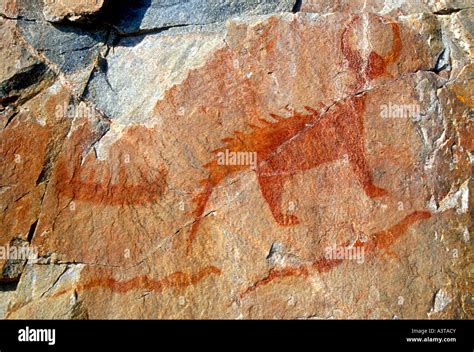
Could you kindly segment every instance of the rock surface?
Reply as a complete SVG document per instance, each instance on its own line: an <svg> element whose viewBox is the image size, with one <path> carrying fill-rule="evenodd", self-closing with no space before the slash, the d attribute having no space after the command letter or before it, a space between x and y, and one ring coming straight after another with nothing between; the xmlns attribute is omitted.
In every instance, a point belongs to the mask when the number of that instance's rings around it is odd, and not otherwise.
<svg viewBox="0 0 474 352"><path fill-rule="evenodd" d="M259 15L278 12L291 11L295 4L295 0L255 0L251 1L245 0L190 0L186 1L166 0L142 0L136 2L133 6L126 5L126 10L118 18L116 26L120 32L125 33L147 31L171 27L191 25L204 25L215 23L223 22L227 19L234 16L244 16Z"/></svg>
<svg viewBox="0 0 474 352"><path fill-rule="evenodd" d="M472 8L474 4L469 0L340 0L336 1L328 0L302 0L300 10L304 12L326 13L339 12L350 12L355 13L370 12L377 13L381 15L407 15L417 13L434 13L440 15L448 15L463 9Z"/></svg>
<svg viewBox="0 0 474 352"><path fill-rule="evenodd" d="M45 19L51 22L60 22L66 19L73 21L85 20L92 15L96 15L98 13L106 6L106 0L44 0L43 14Z"/></svg>
<svg viewBox="0 0 474 352"><path fill-rule="evenodd" d="M276 1L163 1L117 2L114 8L101 1L96 3L24 1L3 0L0 4L0 56L5 64L0 70L0 275L0 318L33 318L74 319L100 318L227 318L231 319L284 318L472 319L473 311L469 273L471 264L473 129L473 11L468 1ZM29 256L12 256L12 248L26 250Z"/></svg>

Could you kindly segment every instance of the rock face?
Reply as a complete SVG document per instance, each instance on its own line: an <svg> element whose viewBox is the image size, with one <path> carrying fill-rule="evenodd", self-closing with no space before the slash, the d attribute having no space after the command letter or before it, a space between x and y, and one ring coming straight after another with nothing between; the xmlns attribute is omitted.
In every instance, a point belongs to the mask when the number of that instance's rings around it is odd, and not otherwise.
<svg viewBox="0 0 474 352"><path fill-rule="evenodd" d="M127 9L120 15L115 27L121 32L126 33L144 31L149 31L155 29L161 29L169 27L193 25L204 25L222 22L231 17L236 16L248 16L279 12L291 11L295 4L294 0L215 0L211 1L205 0L190 0L186 1L168 0L143 0L135 2L132 6L128 5L122 6Z"/></svg>
<svg viewBox="0 0 474 352"><path fill-rule="evenodd" d="M1 1L0 55L5 63L0 70L0 318L34 318L75 319L100 318L227 318L232 319L295 318L416 318L473 319L469 280L472 221L473 106L473 11L468 1L263 1L153 1L125 2L11 1Z"/></svg>
<svg viewBox="0 0 474 352"><path fill-rule="evenodd" d="M438 15L447 15L473 6L471 0L388 0L384 1L378 0L340 0L336 1L326 0L301 0L300 10L304 12L330 13L333 12L372 12L384 15L408 15L418 13L434 13Z"/></svg>
<svg viewBox="0 0 474 352"><path fill-rule="evenodd" d="M102 0L79 0L81 1L73 0L44 0L43 14L46 19L51 22L60 22L66 19L73 21L83 20L92 15L96 14L103 9L106 1Z"/></svg>

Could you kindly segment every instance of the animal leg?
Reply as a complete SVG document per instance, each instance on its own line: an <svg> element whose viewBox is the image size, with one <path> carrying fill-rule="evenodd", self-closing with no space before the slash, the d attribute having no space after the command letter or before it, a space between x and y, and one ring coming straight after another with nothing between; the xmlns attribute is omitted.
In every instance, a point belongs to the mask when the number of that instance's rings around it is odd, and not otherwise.
<svg viewBox="0 0 474 352"><path fill-rule="evenodd" d="M362 185L367 196L371 198L375 198L384 196L388 194L387 191L374 185L370 170L367 163L364 153L364 147L362 141L353 141L346 144L346 148L351 166L359 181Z"/></svg>
<svg viewBox="0 0 474 352"><path fill-rule="evenodd" d="M282 226L289 226L299 224L299 219L295 215L282 213L281 205L282 195L284 188L284 184L287 177L279 175L274 175L268 176L269 173L264 170L267 168L259 168L257 171L259 183L262 194L269 206L273 216L277 223Z"/></svg>

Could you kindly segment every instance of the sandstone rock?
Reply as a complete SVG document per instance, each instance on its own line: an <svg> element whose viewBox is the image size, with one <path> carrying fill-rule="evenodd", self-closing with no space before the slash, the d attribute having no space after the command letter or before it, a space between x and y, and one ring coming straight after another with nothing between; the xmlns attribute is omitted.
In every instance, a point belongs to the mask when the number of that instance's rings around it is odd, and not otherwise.
<svg viewBox="0 0 474 352"><path fill-rule="evenodd" d="M67 132L69 121L56 118L56 105L55 98L59 98L61 102L67 101L70 96L65 90L61 90L57 84L51 87L46 88L19 108L0 132L1 137L0 148L2 156L0 183L1 187L0 198L1 219L0 230L2 234L0 245L4 247L12 243L15 238L30 242L35 232L45 190L44 180L47 176L55 155L60 150L62 140ZM0 264L3 268L8 262L7 258L0 258Z"/></svg>
<svg viewBox="0 0 474 352"><path fill-rule="evenodd" d="M440 15L449 14L463 9L472 8L472 2L469 0L390 0L383 1L379 0L344 0L340 1L322 0L302 0L301 11L306 12L325 13L338 12L355 13L372 12L384 15L392 15L392 16L413 14L418 13L435 13Z"/></svg>
<svg viewBox="0 0 474 352"><path fill-rule="evenodd" d="M94 69L99 57L106 49L105 44L110 37L110 29L103 24L85 26L72 23L62 23L52 24L48 22L43 14L43 0L7 0L2 5L2 10L7 20L4 35L15 38L16 33L20 33L22 43L14 43L11 55L18 51L26 58L26 53L34 57L33 62L28 68L18 69L18 75L15 81L22 81L20 88L36 80L40 82L45 81L50 82L51 76L62 75L63 79L76 96L82 95L85 86ZM11 90L16 85L6 87ZM11 34L6 30L11 29ZM7 39L13 43L13 39ZM4 50L8 52L8 47Z"/></svg>
<svg viewBox="0 0 474 352"><path fill-rule="evenodd" d="M176 30L160 34L128 38L121 40L118 47L111 51L107 58L107 70L98 71L92 78L85 93L87 98L94 103L97 107L111 118L126 125L132 122L151 122L151 114L155 104L165 93L171 87L183 81L191 70L203 66L212 53L225 46L223 29L205 27L196 31L182 30ZM134 70L134 80L130 81L129 73ZM158 52L168 52L166 56L155 55Z"/></svg>
<svg viewBox="0 0 474 352"><path fill-rule="evenodd" d="M429 7L425 0L390 0L386 1L374 0L345 0L341 1L319 0L302 0L301 11L303 12L326 13L341 12L348 13L357 13L372 12L384 15L406 15L410 14L431 12Z"/></svg>
<svg viewBox="0 0 474 352"><path fill-rule="evenodd" d="M448 14L464 9L468 8L472 8L473 6L472 2L468 0L444 0L438 1L428 0L424 0L433 12L436 12L440 14Z"/></svg>
<svg viewBox="0 0 474 352"><path fill-rule="evenodd" d="M42 20L43 18L42 12L43 4L43 0L1 0L0 3L1 14L5 17L12 19L20 19L33 21L36 20Z"/></svg>
<svg viewBox="0 0 474 352"><path fill-rule="evenodd" d="M235 16L246 16L264 14L275 12L291 11L295 3L295 0L223 0L217 1L193 0L184 2L172 0L148 0L144 1L139 1L131 7L127 4L127 10L122 12L116 25L120 32L126 33L144 31L169 27L191 25L203 25L212 23L223 22L229 18Z"/></svg>
<svg viewBox="0 0 474 352"><path fill-rule="evenodd" d="M439 290L436 294L434 301L434 305L432 310L435 314L443 310L452 302L451 298L447 295L447 293L442 290Z"/></svg>
<svg viewBox="0 0 474 352"><path fill-rule="evenodd" d="M78 281L83 267L82 265L55 264L48 265L44 263L39 264L31 264L27 266L20 282L19 287L14 298L9 301L7 318L15 319L16 317L29 316L34 319L82 319L87 318L87 313L82 306L81 301L77 299L77 295L73 292L58 298L51 297L51 291L58 290L73 285ZM25 280L29 282L27 288L21 284Z"/></svg>
<svg viewBox="0 0 474 352"><path fill-rule="evenodd" d="M77 21L86 19L92 15L96 14L102 10L106 4L106 0L83 0L79 1L75 0L45 0L43 11L44 17L51 22L59 22L65 19L73 21Z"/></svg>
<svg viewBox="0 0 474 352"><path fill-rule="evenodd" d="M38 89L49 83L54 78L54 74L47 66L32 55L22 43L14 21L0 18L0 36L1 41L0 48L0 58L5 64L0 69L0 97L1 111L6 106L14 102L21 102L37 93Z"/></svg>
<svg viewBox="0 0 474 352"><path fill-rule="evenodd" d="M99 30L94 32L69 25L58 25L54 26L44 21L28 21L20 20L18 24L21 33L26 41L38 52L47 59L63 73L68 74L86 69L94 63L101 47L105 42L107 34L105 30Z"/></svg>
<svg viewBox="0 0 474 352"><path fill-rule="evenodd" d="M220 318L241 319L274 318L371 319L472 318L468 280L470 246L473 145L472 46L472 10L463 1L375 2L328 2L303 0L301 10L291 1L223 1L211 7L211 2L141 2L139 6L122 3L109 16L117 22L112 27L98 19L93 24L51 23L20 1L1 32L13 49L0 53L9 62L0 73L4 83L38 63L44 65L51 78L40 77L15 91L23 99L5 101L0 134L0 247L19 241L38 251L38 260L0 261L0 317L69 319L106 318ZM16 25L18 36L5 32Z"/></svg>

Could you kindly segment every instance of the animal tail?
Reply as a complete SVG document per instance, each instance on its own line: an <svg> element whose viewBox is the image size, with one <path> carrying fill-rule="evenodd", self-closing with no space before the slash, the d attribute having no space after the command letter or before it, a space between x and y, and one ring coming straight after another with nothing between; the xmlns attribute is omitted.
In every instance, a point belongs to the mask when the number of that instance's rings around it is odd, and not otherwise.
<svg viewBox="0 0 474 352"><path fill-rule="evenodd" d="M305 129L308 123L319 116L319 111L306 106L310 114L305 115L296 113L292 118L286 118L273 114L269 115L277 122L271 122L264 119L258 119L264 125L260 126L249 124L252 130L246 134L239 131L234 131L232 137L222 138L223 146L211 152L218 158L221 158L223 152L236 153L253 153L263 160L267 158L284 142L289 140ZM227 177L232 174L243 171L252 167L251 163L240 163L229 165L221 162L214 158L213 160L202 166L209 171L209 177L201 182L203 190L192 199L195 207L191 214L195 220L191 226L190 233L186 241L186 253L189 254L192 244L195 239L205 211L207 203L215 187Z"/></svg>
<svg viewBox="0 0 474 352"><path fill-rule="evenodd" d="M187 239L186 244L186 254L189 254L191 247L193 242L196 237L197 231L200 225L202 218L204 212L208 201L213 191L214 186L210 180L203 180L201 182L204 187L202 191L193 198L193 202L196 206L192 214L195 219L191 227L190 233Z"/></svg>

